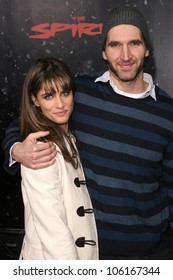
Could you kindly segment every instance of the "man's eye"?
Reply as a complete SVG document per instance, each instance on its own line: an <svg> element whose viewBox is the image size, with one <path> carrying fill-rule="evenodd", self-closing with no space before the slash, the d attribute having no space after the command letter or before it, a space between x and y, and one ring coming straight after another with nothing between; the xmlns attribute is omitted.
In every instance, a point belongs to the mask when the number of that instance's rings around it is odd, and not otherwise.
<svg viewBox="0 0 173 280"><path fill-rule="evenodd" d="M119 47L121 45L117 42L112 42L108 44L110 45L108 46L113 47Z"/></svg>
<svg viewBox="0 0 173 280"><path fill-rule="evenodd" d="M137 46L141 45L141 41L137 40L135 40L131 42L131 45L136 46Z"/></svg>

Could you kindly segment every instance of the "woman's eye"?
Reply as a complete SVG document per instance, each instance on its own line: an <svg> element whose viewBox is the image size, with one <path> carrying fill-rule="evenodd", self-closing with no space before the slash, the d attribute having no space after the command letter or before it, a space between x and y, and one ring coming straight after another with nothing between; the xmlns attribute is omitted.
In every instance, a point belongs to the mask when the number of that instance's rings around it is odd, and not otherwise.
<svg viewBox="0 0 173 280"><path fill-rule="evenodd" d="M66 92L62 92L61 95L63 96L67 96L71 93L68 91L64 91Z"/></svg>
<svg viewBox="0 0 173 280"><path fill-rule="evenodd" d="M51 94L47 94L43 97L47 100L51 100L53 97L53 95Z"/></svg>

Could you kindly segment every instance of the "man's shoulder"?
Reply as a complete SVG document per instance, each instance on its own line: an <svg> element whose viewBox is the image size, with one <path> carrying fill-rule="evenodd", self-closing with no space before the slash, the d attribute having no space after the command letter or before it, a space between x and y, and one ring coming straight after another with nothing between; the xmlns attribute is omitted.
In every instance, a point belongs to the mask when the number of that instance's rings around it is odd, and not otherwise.
<svg viewBox="0 0 173 280"><path fill-rule="evenodd" d="M156 85L155 86L156 93L157 99L157 100L161 101L165 101L164 100L171 103L172 105L173 103L173 96L170 96L172 95L168 93L163 89Z"/></svg>
<svg viewBox="0 0 173 280"><path fill-rule="evenodd" d="M76 75L75 78L75 82L78 84L92 83L105 72L103 71L99 72L96 72L89 75L90 74Z"/></svg>

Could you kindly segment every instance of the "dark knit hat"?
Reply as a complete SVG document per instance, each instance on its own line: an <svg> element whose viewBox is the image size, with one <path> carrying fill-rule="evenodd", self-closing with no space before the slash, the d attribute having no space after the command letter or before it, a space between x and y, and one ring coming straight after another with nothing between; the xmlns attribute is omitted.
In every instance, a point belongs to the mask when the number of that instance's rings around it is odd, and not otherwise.
<svg viewBox="0 0 173 280"><path fill-rule="evenodd" d="M111 11L111 12L108 16L103 26L103 35L106 41L106 37L109 30L114 27L121 24L128 24L133 25L139 28L141 31L147 47L151 52L152 48L152 47L148 31L148 29L146 21L141 12L136 9L137 8L128 7L124 6L126 7L118 7Z"/></svg>

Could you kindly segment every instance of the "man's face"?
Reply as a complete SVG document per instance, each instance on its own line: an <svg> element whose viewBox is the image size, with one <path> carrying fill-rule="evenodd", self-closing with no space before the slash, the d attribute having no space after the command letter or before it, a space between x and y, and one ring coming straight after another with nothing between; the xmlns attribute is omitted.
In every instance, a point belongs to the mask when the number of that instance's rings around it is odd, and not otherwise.
<svg viewBox="0 0 173 280"><path fill-rule="evenodd" d="M146 58L149 54L149 50L146 47L140 30L136 26L124 24L113 27L113 28L108 31L105 49L102 54L104 60L106 60L109 66L110 73L113 75L114 79L118 80L118 82L128 82L135 81L139 75L143 70L145 56Z"/></svg>

